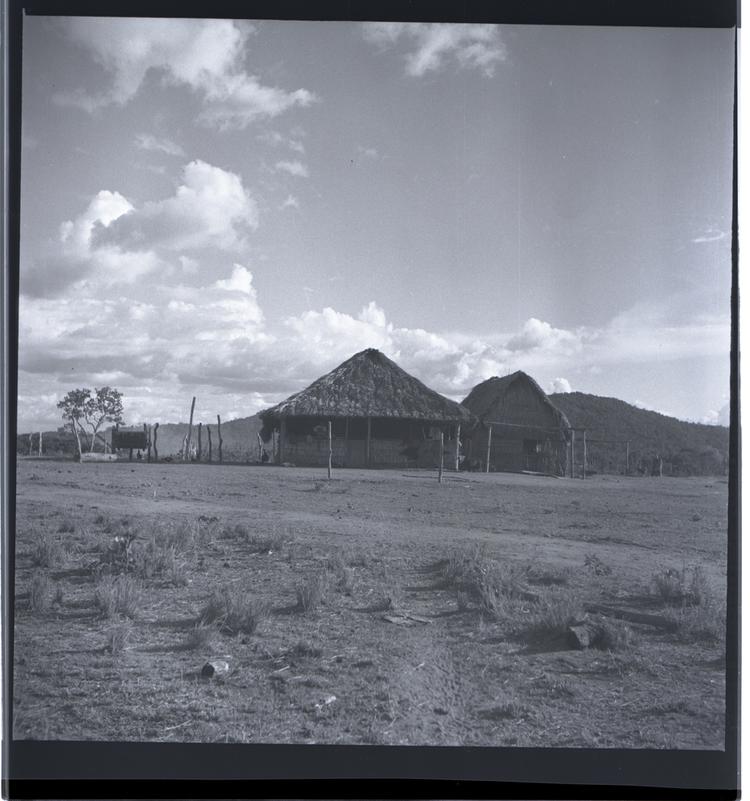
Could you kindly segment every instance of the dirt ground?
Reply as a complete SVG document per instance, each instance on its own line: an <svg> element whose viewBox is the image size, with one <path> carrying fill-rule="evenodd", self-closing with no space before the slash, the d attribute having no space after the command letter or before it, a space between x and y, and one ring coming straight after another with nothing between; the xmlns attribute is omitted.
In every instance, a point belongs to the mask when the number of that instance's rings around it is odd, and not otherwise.
<svg viewBox="0 0 750 801"><path fill-rule="evenodd" d="M531 636L541 597L549 610L568 603L584 611L593 604L673 619L681 613L654 592L654 575L697 567L719 605L726 593L727 485L725 479L651 479L598 476L585 481L504 474L447 474L442 485L430 471L336 471L330 483L321 470L273 467L127 463L87 464L22 459L18 461L14 694L14 737L32 739L472 745L721 749L724 743L725 663L722 637L692 636L687 628L616 622L621 637L613 649L573 648L569 640ZM156 532L182 525L185 534L171 573L137 577L139 597L132 621L105 616L95 602L116 538L134 532L136 545ZM510 570L528 592L496 617L440 577L446 558L482 545L482 557ZM212 592L227 586L268 605L255 633L204 632L205 639L193 637L196 623ZM322 601L306 611L297 605L296 590L312 576L322 588ZM207 680L200 670L209 659L226 661L229 672ZM46 561L37 554L39 539L62 545Z"/></svg>

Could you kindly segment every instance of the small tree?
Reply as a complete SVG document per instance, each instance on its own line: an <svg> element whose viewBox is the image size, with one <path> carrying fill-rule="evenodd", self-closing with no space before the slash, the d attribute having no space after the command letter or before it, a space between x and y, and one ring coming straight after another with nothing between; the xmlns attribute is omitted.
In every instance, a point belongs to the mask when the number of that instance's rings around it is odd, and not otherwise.
<svg viewBox="0 0 750 801"><path fill-rule="evenodd" d="M91 434L90 452L93 452L97 433L102 425L106 422L122 423L123 417L122 393L110 387L106 386L99 388L95 388L93 392L87 388L71 390L57 405L62 411L63 419L69 422L77 441L79 459L82 453L80 434L85 433L84 425L90 430Z"/></svg>

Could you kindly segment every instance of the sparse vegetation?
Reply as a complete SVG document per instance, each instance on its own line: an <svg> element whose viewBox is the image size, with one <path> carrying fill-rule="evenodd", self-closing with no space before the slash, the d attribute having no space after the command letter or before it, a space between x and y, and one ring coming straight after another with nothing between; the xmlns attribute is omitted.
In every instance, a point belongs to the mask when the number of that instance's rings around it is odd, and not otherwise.
<svg viewBox="0 0 750 801"><path fill-rule="evenodd" d="M211 644L217 629L213 623L199 623L189 630L184 643L185 650L198 650L208 648Z"/></svg>
<svg viewBox="0 0 750 801"><path fill-rule="evenodd" d="M29 593L29 607L32 612L39 614L43 613L49 610L52 600L52 592L51 583L48 575L44 571L36 570L31 581Z"/></svg>
<svg viewBox="0 0 750 801"><path fill-rule="evenodd" d="M479 606L481 611L493 617L501 617L505 615L508 601L517 599L523 596L524 592L519 583L517 569L512 565L489 558L484 548L476 546L465 549L453 551L443 563L440 569L441 578L438 584L463 594L463 603L469 599Z"/></svg>
<svg viewBox="0 0 750 801"><path fill-rule="evenodd" d="M233 585L214 590L198 617L198 626L205 626L214 625L222 632L233 635L255 633L260 623L268 614L270 610L269 605L264 601L249 597L245 593L243 588Z"/></svg>
<svg viewBox="0 0 750 801"><path fill-rule="evenodd" d="M602 576L611 575L612 570L611 566L607 565L599 556L594 553L587 553L584 558L584 567L591 573L597 576Z"/></svg>
<svg viewBox="0 0 750 801"><path fill-rule="evenodd" d="M106 576L100 579L95 590L94 602L101 615L106 618L113 618L119 615L126 617L134 618L138 611L142 596L141 586L138 581L127 575L122 575L114 577Z"/></svg>
<svg viewBox="0 0 750 801"><path fill-rule="evenodd" d="M55 539L44 533L38 532L34 537L32 544L30 555L31 561L34 566L46 568L53 568L61 566L64 562L65 553L59 540Z"/></svg>
<svg viewBox="0 0 750 801"><path fill-rule="evenodd" d="M321 571L316 571L308 574L303 582L296 586L297 611L308 612L317 608L322 601L324 594L326 582L325 576Z"/></svg>
<svg viewBox="0 0 750 801"><path fill-rule="evenodd" d="M105 649L113 656L119 655L127 648L133 632L132 624L126 622L111 626L107 632Z"/></svg>
<svg viewBox="0 0 750 801"><path fill-rule="evenodd" d="M75 525L72 521L68 520L63 520L59 525L57 531L59 533L75 533Z"/></svg>
<svg viewBox="0 0 750 801"><path fill-rule="evenodd" d="M590 642L590 647L600 650L605 651L619 652L628 650L633 644L633 633L631 628L625 624L619 621L600 621L596 626Z"/></svg>
<svg viewBox="0 0 750 801"><path fill-rule="evenodd" d="M347 566L340 552L338 552L328 557L326 565L329 572L334 576L336 589L346 595L351 595L353 588L351 571Z"/></svg>
<svg viewBox="0 0 750 801"><path fill-rule="evenodd" d="M724 727L724 607L709 590L722 587L723 541L716 533L727 511L721 482L593 479L586 484L519 476L458 476L441 485L431 476L340 471L328 491L295 491L312 485L310 471L221 468L217 465L78 465L21 460L20 475L16 635L17 737L56 737L70 733L81 739L172 740L259 742L376 742L382 744L599 747L660 748L667 736L680 748L722 748ZM682 554L701 554L700 570L687 569L676 602L664 602L650 579L655 570L681 564ZM30 554L39 532L63 546L65 559L51 558L52 567L33 566ZM41 615L32 612L31 585L37 572L50 578ZM229 663L229 672L202 684L197 679L206 660ZM676 628L617 619L605 608L656 620L673 619ZM89 705L92 714L74 716L66 698ZM279 551L265 538L288 537L293 525L294 538ZM128 605L117 598L132 581L137 598ZM73 521L74 533L56 534L60 520ZM115 539L132 541L127 559ZM688 522L695 511L703 515L700 525ZM33 468L40 480L23 478ZM669 718L649 713L663 707Z"/></svg>
<svg viewBox="0 0 750 801"><path fill-rule="evenodd" d="M567 594L544 598L515 626L515 634L531 644L536 645L560 645L567 644L569 636L568 628L582 621L585 616L580 599Z"/></svg>
<svg viewBox="0 0 750 801"><path fill-rule="evenodd" d="M666 604L674 606L701 606L710 602L711 593L704 570L699 566L694 566L690 568L684 567L680 570L671 568L657 573L653 576L652 585L657 596Z"/></svg>

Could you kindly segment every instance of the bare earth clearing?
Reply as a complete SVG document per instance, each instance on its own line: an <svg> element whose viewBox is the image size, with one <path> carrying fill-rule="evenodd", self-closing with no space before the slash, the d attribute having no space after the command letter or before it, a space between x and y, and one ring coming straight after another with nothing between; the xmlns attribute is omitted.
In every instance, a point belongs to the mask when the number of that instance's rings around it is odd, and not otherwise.
<svg viewBox="0 0 750 801"><path fill-rule="evenodd" d="M667 748L724 748L725 647L718 620L726 588L727 488L726 480L597 477L586 481L503 474L449 474L441 486L429 471L336 471L331 483L316 469L205 465L99 464L19 460L17 502L14 735L22 739L272 742ZM566 638L567 620L555 628L555 610L574 609L576 621L595 603L673 620L672 628L623 622L589 612L586 620L609 625L610 646L574 650ZM203 627L194 629L212 593L225 586L255 603L257 630L225 631L205 613ZM655 590L654 574L694 568L718 606L672 604ZM448 571L463 563L498 568L509 594L494 595L492 605ZM138 593L126 618L111 612L102 599L122 574ZM115 537L126 538L136 532L132 549L152 547L141 560L121 562ZM199 674L208 659L226 660L230 672L207 680ZM305 586L313 596L305 610Z"/></svg>

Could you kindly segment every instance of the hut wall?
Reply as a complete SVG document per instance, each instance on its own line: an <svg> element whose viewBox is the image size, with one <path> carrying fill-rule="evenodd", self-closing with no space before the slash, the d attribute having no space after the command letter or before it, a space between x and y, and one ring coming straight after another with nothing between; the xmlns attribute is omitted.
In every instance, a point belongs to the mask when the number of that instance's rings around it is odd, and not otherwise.
<svg viewBox="0 0 750 801"><path fill-rule="evenodd" d="M370 444L370 467L412 467L416 466L430 468L437 467L439 460L439 440L424 440L416 449L409 449L403 439L390 439L372 438ZM328 440L311 436L303 438L288 439L283 446L283 461L301 466L326 466L328 458ZM365 441L361 440L347 440L334 438L332 442L332 462L335 467L366 467ZM455 440L444 440L444 467L449 470L454 463L455 451Z"/></svg>
<svg viewBox="0 0 750 801"><path fill-rule="evenodd" d="M567 440L553 413L527 381L516 381L508 389L501 401L484 413L484 421L509 424L493 425L490 461L490 470L512 472L529 471L565 475L568 458ZM469 436L469 462L476 469L484 469L486 461L487 425L478 425Z"/></svg>

